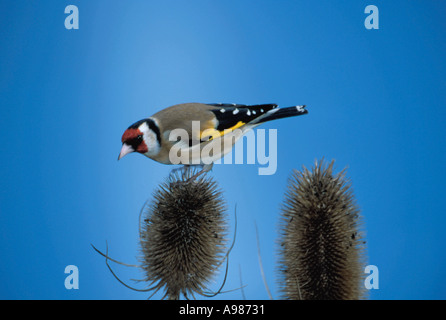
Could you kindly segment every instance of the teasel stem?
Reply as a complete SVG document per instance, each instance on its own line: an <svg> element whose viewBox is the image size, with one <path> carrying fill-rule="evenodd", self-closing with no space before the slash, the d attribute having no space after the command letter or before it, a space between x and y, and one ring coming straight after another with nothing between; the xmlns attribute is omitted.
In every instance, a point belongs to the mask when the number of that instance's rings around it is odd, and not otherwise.
<svg viewBox="0 0 446 320"><path fill-rule="evenodd" d="M254 223L256 236L257 252L257 253L261 275L263 282L269 298L271 300L273 300L273 298L268 285L264 271L263 264L261 256L260 245L259 235L257 225L255 221Z"/></svg>
<svg viewBox="0 0 446 320"><path fill-rule="evenodd" d="M364 232L362 230L362 220L352 192L350 181L345 176L345 170L335 175L333 172L334 160L327 167L323 160L315 163L314 167L311 172L304 167L302 171L294 171L289 180L288 187L281 215L280 228L279 251L280 255L279 268L279 284L284 299L320 300L325 299L361 299L367 297L364 285L365 250Z"/></svg>

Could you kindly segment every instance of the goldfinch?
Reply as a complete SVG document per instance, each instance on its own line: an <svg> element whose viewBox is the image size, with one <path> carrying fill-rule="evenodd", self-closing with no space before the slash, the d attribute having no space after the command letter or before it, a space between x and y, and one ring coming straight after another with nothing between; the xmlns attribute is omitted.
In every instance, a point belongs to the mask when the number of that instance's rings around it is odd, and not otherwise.
<svg viewBox="0 0 446 320"><path fill-rule="evenodd" d="M204 165L199 174L210 170L214 161L218 160L230 151L237 140L249 130L265 122L277 119L302 115L308 113L304 105L284 108L280 108L275 104L250 105L234 104L222 104L184 103L165 108L152 116L134 123L126 129L122 136L122 146L118 160L131 152L138 152L158 162L165 164Z"/></svg>

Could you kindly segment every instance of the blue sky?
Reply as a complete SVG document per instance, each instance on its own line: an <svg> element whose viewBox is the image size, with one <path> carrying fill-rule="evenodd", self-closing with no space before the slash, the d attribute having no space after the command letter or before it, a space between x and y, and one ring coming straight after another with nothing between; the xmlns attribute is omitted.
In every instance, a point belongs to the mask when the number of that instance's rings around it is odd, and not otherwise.
<svg viewBox="0 0 446 320"><path fill-rule="evenodd" d="M315 159L335 159L337 171L346 167L365 222L369 263L378 266L380 289L369 292L372 299L446 299L446 284L443 273L446 268L444 198L446 175L445 169L446 71L446 5L441 1L186 1L17 1L0 2L0 128L1 132L0 205L0 299L145 299L149 294L130 291L115 280L90 244L104 250L107 240L111 257L129 263L138 263L138 211L172 168L133 154L117 162L122 132L130 124L165 107L182 102L276 103L282 106L308 104L309 115L268 123L261 128L278 130L278 167L275 175L258 176L258 165L216 165L211 173L223 191L228 204L228 217L233 232L233 209L237 205L238 228L237 241L232 253L226 289L238 288L240 267L247 299L268 299L258 266L254 221L259 229L263 266L273 297L280 297L276 285L278 218L288 178L293 169L312 166ZM368 30L364 27L365 7L370 4L379 7L379 30ZM71 3L79 7L79 30L66 30L64 8ZM76 265L79 269L79 290L67 290L64 286L66 265ZM115 265L115 270L122 279L142 278L143 274L137 270ZM241 299L240 290L220 295L220 299ZM221 275L210 288L219 288Z"/></svg>

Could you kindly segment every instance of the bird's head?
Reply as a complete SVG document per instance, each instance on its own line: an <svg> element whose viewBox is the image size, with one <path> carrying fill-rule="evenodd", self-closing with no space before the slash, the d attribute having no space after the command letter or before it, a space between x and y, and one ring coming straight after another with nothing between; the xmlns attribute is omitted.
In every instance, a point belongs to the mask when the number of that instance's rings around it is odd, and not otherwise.
<svg viewBox="0 0 446 320"><path fill-rule="evenodd" d="M133 124L127 129L124 132L121 139L122 143L122 147L118 159L119 160L126 155L130 153L137 152L149 156L154 155L158 153L161 145L160 132L159 128L154 120L150 118L148 118L139 121Z"/></svg>

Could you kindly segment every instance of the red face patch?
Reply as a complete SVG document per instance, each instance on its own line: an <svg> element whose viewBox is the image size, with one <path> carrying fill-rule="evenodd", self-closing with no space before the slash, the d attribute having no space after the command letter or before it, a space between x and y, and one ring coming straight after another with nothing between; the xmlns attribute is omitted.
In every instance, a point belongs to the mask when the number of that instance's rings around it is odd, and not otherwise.
<svg viewBox="0 0 446 320"><path fill-rule="evenodd" d="M122 136L122 143L126 143L126 142L137 138L138 135L142 135L141 131L138 129L126 129Z"/></svg>
<svg viewBox="0 0 446 320"><path fill-rule="evenodd" d="M144 141L143 139L136 149L136 151L140 153L144 153L148 152L148 148L145 142Z"/></svg>
<svg viewBox="0 0 446 320"><path fill-rule="evenodd" d="M148 152L148 148L145 142L144 141L142 132L138 129L130 128L123 133L122 139L122 143L126 143L126 144L131 146L135 151L140 153L144 153Z"/></svg>

